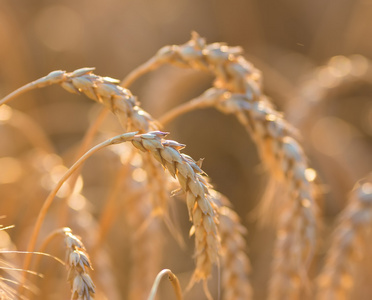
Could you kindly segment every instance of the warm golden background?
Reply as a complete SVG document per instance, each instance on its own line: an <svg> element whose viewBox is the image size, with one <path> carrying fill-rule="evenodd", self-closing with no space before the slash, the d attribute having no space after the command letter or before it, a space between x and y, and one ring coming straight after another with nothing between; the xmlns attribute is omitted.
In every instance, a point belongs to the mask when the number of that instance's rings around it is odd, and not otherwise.
<svg viewBox="0 0 372 300"><path fill-rule="evenodd" d="M195 30L209 42L221 41L244 48L246 57L263 72L265 91L301 132L303 145L310 159L310 165L318 171L325 218L325 232L332 228L335 217L344 206L349 192L356 181L372 170L372 75L370 62L372 50L372 0L343 1L237 0L228 1L164 0L118 0L42 1L0 0L0 98L18 87L57 69L71 71L81 67L96 67L96 74L121 79L133 69L155 54L160 47L169 44L182 44L190 38L190 32ZM195 158L205 158L203 167L217 189L229 197L250 233L247 237L252 265L252 279L256 299L265 299L274 234L270 227L261 227L254 212L265 190L266 177L251 139L235 120L211 109L189 113L169 125L170 138L187 144L186 153ZM37 165L31 159L33 147L27 139L31 132L17 123L0 122L0 198L4 225L17 225L7 232L18 249L24 249L28 231L46 194L39 186L40 180L60 158L54 157L49 164ZM10 105L31 117L42 127L67 167L73 162L73 153L97 110L96 104L82 97L71 95L57 87L50 87L20 97ZM211 80L207 75L166 66L140 79L130 90L138 96L143 108L156 117L173 107L198 95L210 86ZM90 218L99 216L102 199L110 187L110 172L115 170L115 159L103 154L89 160L85 170L83 194L89 202ZM118 220L116 226L106 241L107 266L108 272L116 278L114 295L126 300L129 258L124 258L130 245L124 228ZM180 250L170 235L164 234L168 241L162 266L171 268L179 277L184 288L193 269L191 240L186 252ZM178 213L187 235L188 222L185 209L181 204ZM64 281L63 267L54 265L62 270L58 278L51 278L58 272L44 271L50 281ZM359 291L368 299L372 296L372 290L361 283ZM45 299L63 299L46 288L49 294ZM104 125L107 130L114 130L116 119ZM10 242L5 232L2 245L7 246ZM327 246L326 240L320 251L319 257ZM73 222L63 225L75 228ZM83 240L90 238L81 233ZM63 254L50 251L63 258Z"/></svg>

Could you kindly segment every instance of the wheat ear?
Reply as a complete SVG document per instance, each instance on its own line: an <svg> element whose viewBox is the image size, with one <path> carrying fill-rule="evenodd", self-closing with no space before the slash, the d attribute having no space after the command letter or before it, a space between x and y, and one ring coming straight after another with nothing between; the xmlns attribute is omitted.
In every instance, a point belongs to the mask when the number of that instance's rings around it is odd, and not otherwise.
<svg viewBox="0 0 372 300"><path fill-rule="evenodd" d="M367 241L371 239L372 216L372 172L368 177L360 181L355 185L350 197L350 201L342 213L339 224L335 230L330 249L327 254L325 265L317 280L318 290L316 299L322 300L329 299L348 299L353 288L356 263L361 260L368 254Z"/></svg>
<svg viewBox="0 0 372 300"><path fill-rule="evenodd" d="M173 176L177 178L182 188L186 193L186 201L189 213L189 217L193 224L192 233L195 234L196 268L193 277L193 281L205 280L210 276L212 265L218 261L219 244L220 244L217 228L217 216L215 206L211 200L209 194L209 185L202 176L203 172L194 160L189 156L178 152L185 146L174 141L163 141L160 139L166 135L161 132L151 132L153 133L143 134L133 138L132 142L134 146L142 151L151 153L155 159L159 161L170 173Z"/></svg>
<svg viewBox="0 0 372 300"><path fill-rule="evenodd" d="M64 228L63 233L65 237L66 253L66 266L68 270L68 280L71 285L72 294L71 299L83 300L87 300L92 299L95 292L95 286L91 278L88 273L88 269L93 269L87 253L85 248L81 240L77 236L73 235L71 229L67 228Z"/></svg>
<svg viewBox="0 0 372 300"><path fill-rule="evenodd" d="M145 68L139 67L140 73L131 72L130 77L124 79L121 84L126 86L147 70L151 70L165 63L169 63L186 68L191 68L211 72L215 75L214 87L198 98L197 101L191 102L194 107L213 106L227 114L234 114L251 135L258 146L261 157L267 167L275 177L286 185L289 195L287 200L281 205L276 244L274 252L273 275L270 285L270 292L269 299L298 298L307 283L307 269L312 259L315 245L316 228L317 224L316 216L317 212L312 182L316 173L308 167L307 160L292 128L286 123L281 114L274 109L272 104L262 91L262 80L261 73L241 55L242 49L238 47L230 47L222 43L206 44L205 40L194 32L191 40L183 45L164 46L149 62L144 64ZM177 116L182 110L176 113L171 111L167 115L173 117ZM164 117L168 122L171 117Z"/></svg>

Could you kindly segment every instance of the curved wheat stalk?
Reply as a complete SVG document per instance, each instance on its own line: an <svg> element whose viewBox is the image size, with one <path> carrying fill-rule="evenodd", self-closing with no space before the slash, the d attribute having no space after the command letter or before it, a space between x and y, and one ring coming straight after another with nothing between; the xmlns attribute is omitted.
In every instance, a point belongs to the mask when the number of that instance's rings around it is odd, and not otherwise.
<svg viewBox="0 0 372 300"><path fill-rule="evenodd" d="M165 63L169 63L177 66L211 72L215 75L214 87L189 104L185 104L181 109L167 113L160 121L164 120L168 121L182 113L191 109L205 106L213 106L227 114L234 114L251 135L259 148L259 152L266 166L277 179L286 185L288 193L287 200L281 205L276 246L274 252L273 275L270 286L270 299L293 298L299 298L302 291L307 285L307 269L313 257L317 222L316 217L317 210L315 201L312 181L315 177L315 172L308 167L307 159L303 152L301 145L297 141L295 132L286 122L281 114L275 110L267 97L263 94L261 73L241 55L242 49L238 47L230 47L222 43L206 44L205 40L194 32L191 40L183 45L166 46L159 50L157 54L146 63L138 68L139 72L134 71L121 82L121 86L127 86L139 76Z"/></svg>
<svg viewBox="0 0 372 300"><path fill-rule="evenodd" d="M322 300L329 299L349 299L354 283L354 279L355 269L357 262L362 260L368 253L367 242L371 238L372 216L372 172L368 177L360 181L355 185L350 197L350 201L342 213L339 224L335 230L330 249L327 254L325 265L319 276L317 281L318 291L316 299Z"/></svg>
<svg viewBox="0 0 372 300"><path fill-rule="evenodd" d="M147 300L154 300L161 280L163 277L167 275L169 280L171 283L175 292L177 300L181 300L183 299L181 290L179 282L177 277L172 272L172 271L168 269L164 269L158 274L155 280L149 296Z"/></svg>

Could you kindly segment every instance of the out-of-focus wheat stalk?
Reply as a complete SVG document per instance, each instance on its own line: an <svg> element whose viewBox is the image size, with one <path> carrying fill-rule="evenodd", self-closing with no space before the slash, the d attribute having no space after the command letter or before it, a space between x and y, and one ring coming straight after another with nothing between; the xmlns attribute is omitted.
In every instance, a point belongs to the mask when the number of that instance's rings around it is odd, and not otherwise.
<svg viewBox="0 0 372 300"><path fill-rule="evenodd" d="M234 114L252 136L258 147L262 158L267 167L275 177L286 185L288 192L288 199L281 206L279 216L277 240L274 253L273 274L270 285L270 299L297 298L308 285L306 273L313 256L316 239L316 230L317 224L316 217L317 211L314 199L312 183L315 177L315 172L308 167L307 160L300 145L297 140L295 131L286 123L281 114L274 109L270 101L262 92L262 81L260 71L242 57L240 47L230 47L222 43L205 44L207 43L194 32L191 40L183 45L166 46L159 50L157 54L142 66L132 72L121 82L121 86L128 86L137 78L146 72L154 69L163 64L168 63L178 66L211 72L216 76L214 87L192 101L170 111L164 117L159 119L160 122L167 122L185 112L199 107L213 106L227 114Z"/></svg>
<svg viewBox="0 0 372 300"><path fill-rule="evenodd" d="M231 205L228 199L220 193L214 191L211 193L212 199L217 205L219 210L219 222L218 227L221 238L221 257L222 279L222 299L227 300L247 300L252 299L252 287L249 278L251 267L247 252L247 246L244 236L247 232L246 228L240 223L240 219L237 213L231 209Z"/></svg>
<svg viewBox="0 0 372 300"><path fill-rule="evenodd" d="M349 299L352 290L354 285L354 281L356 262L361 261L367 254L369 249L368 247L371 236L372 216L372 173L364 179L359 181L355 186L350 197L350 201L344 210L341 215L340 221L334 233L330 249L327 254L325 265L317 281L318 287L317 299L321 300L330 299Z"/></svg>
<svg viewBox="0 0 372 300"><path fill-rule="evenodd" d="M324 104L331 99L350 90L358 88L362 83L371 84L371 80L372 74L371 63L366 57L359 55L343 56L339 55L331 58L326 65L315 68L300 87L296 98L289 101L286 109L286 114L294 126L300 126L312 121L311 117L318 114L324 108Z"/></svg>
<svg viewBox="0 0 372 300"><path fill-rule="evenodd" d="M176 295L177 300L182 300L182 294L179 282L177 276L173 274L171 270L167 269L164 269L158 274L155 280L149 297L148 296L148 300L154 300L159 286L161 280L164 276L168 276L168 278L172 285L175 293Z"/></svg>
<svg viewBox="0 0 372 300"><path fill-rule="evenodd" d="M20 111L5 105L0 106L0 124L5 124L14 128L22 132L24 137L29 140L29 141L34 147L42 149L48 153L52 153L55 152L54 146L47 136L43 129L28 115Z"/></svg>

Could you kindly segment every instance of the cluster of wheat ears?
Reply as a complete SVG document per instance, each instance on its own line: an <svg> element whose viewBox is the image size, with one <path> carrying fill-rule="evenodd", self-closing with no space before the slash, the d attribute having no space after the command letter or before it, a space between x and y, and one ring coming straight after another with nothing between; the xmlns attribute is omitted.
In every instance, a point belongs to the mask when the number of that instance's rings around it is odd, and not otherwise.
<svg viewBox="0 0 372 300"><path fill-rule="evenodd" d="M135 233L128 242L134 249L132 260L131 283L128 287L130 299L155 299L161 278L167 276L171 282L178 300L198 282L202 282L207 299L254 299L250 281L250 267L245 236L246 230L228 199L214 189L202 168L202 160L197 161L183 152L185 145L167 138L166 124L185 113L207 107L217 108L221 113L234 115L256 144L260 158L273 179L280 184L286 193L274 207L279 207L271 276L268 286L268 299L347 299L353 289L355 265L366 255L365 240L372 224L372 180L371 175L357 183L335 231L330 249L316 277L309 275L317 248L322 213L317 200L316 171L311 168L299 140L299 134L274 107L270 99L263 94L261 72L243 57L241 48L219 43L208 44L197 34L193 32L191 40L182 45L165 46L158 51L155 56L133 71L121 81L93 74L94 68L84 68L71 72L55 71L16 90L0 100L0 119L5 123L19 112L7 105L16 97L31 90L57 84L69 92L85 96L105 106L85 135L76 155L76 162L59 177L39 211L25 251L8 250L23 256L23 265L18 269L19 275L13 280L2 276L0 287L1 299L43 297L34 293L35 275L43 255L47 255L46 247L58 236L65 238L66 258L63 263L67 267L72 299L110 299L110 288L102 278L110 274L95 275L92 266L101 270L100 246L118 217L115 202L124 193L124 214L131 229ZM72 224L63 224L58 230L43 227L55 198L68 183L69 188L64 194L60 212L67 221L68 210L63 208L71 197L78 197L80 192L76 187L82 165L92 155L106 147L118 144L119 164L115 179L96 226L89 247L83 244L84 239L75 235ZM171 110L156 120L141 108L140 104L127 88L142 75L165 64L209 72L214 76L213 86L198 97ZM161 270L156 258L164 245L159 224L163 223L180 245L184 241L170 214L171 195L184 199L191 224L190 234L195 240L195 268L187 287L181 289L177 276L168 269ZM91 146L99 127L110 111L117 117L124 133ZM33 128L31 140L46 152L51 151L38 128ZM214 274L221 274L217 292L208 288L208 280ZM146 174L145 180L135 181L132 175L140 170ZM12 263L4 262L1 268L17 270ZM215 265L218 271L213 273Z"/></svg>

